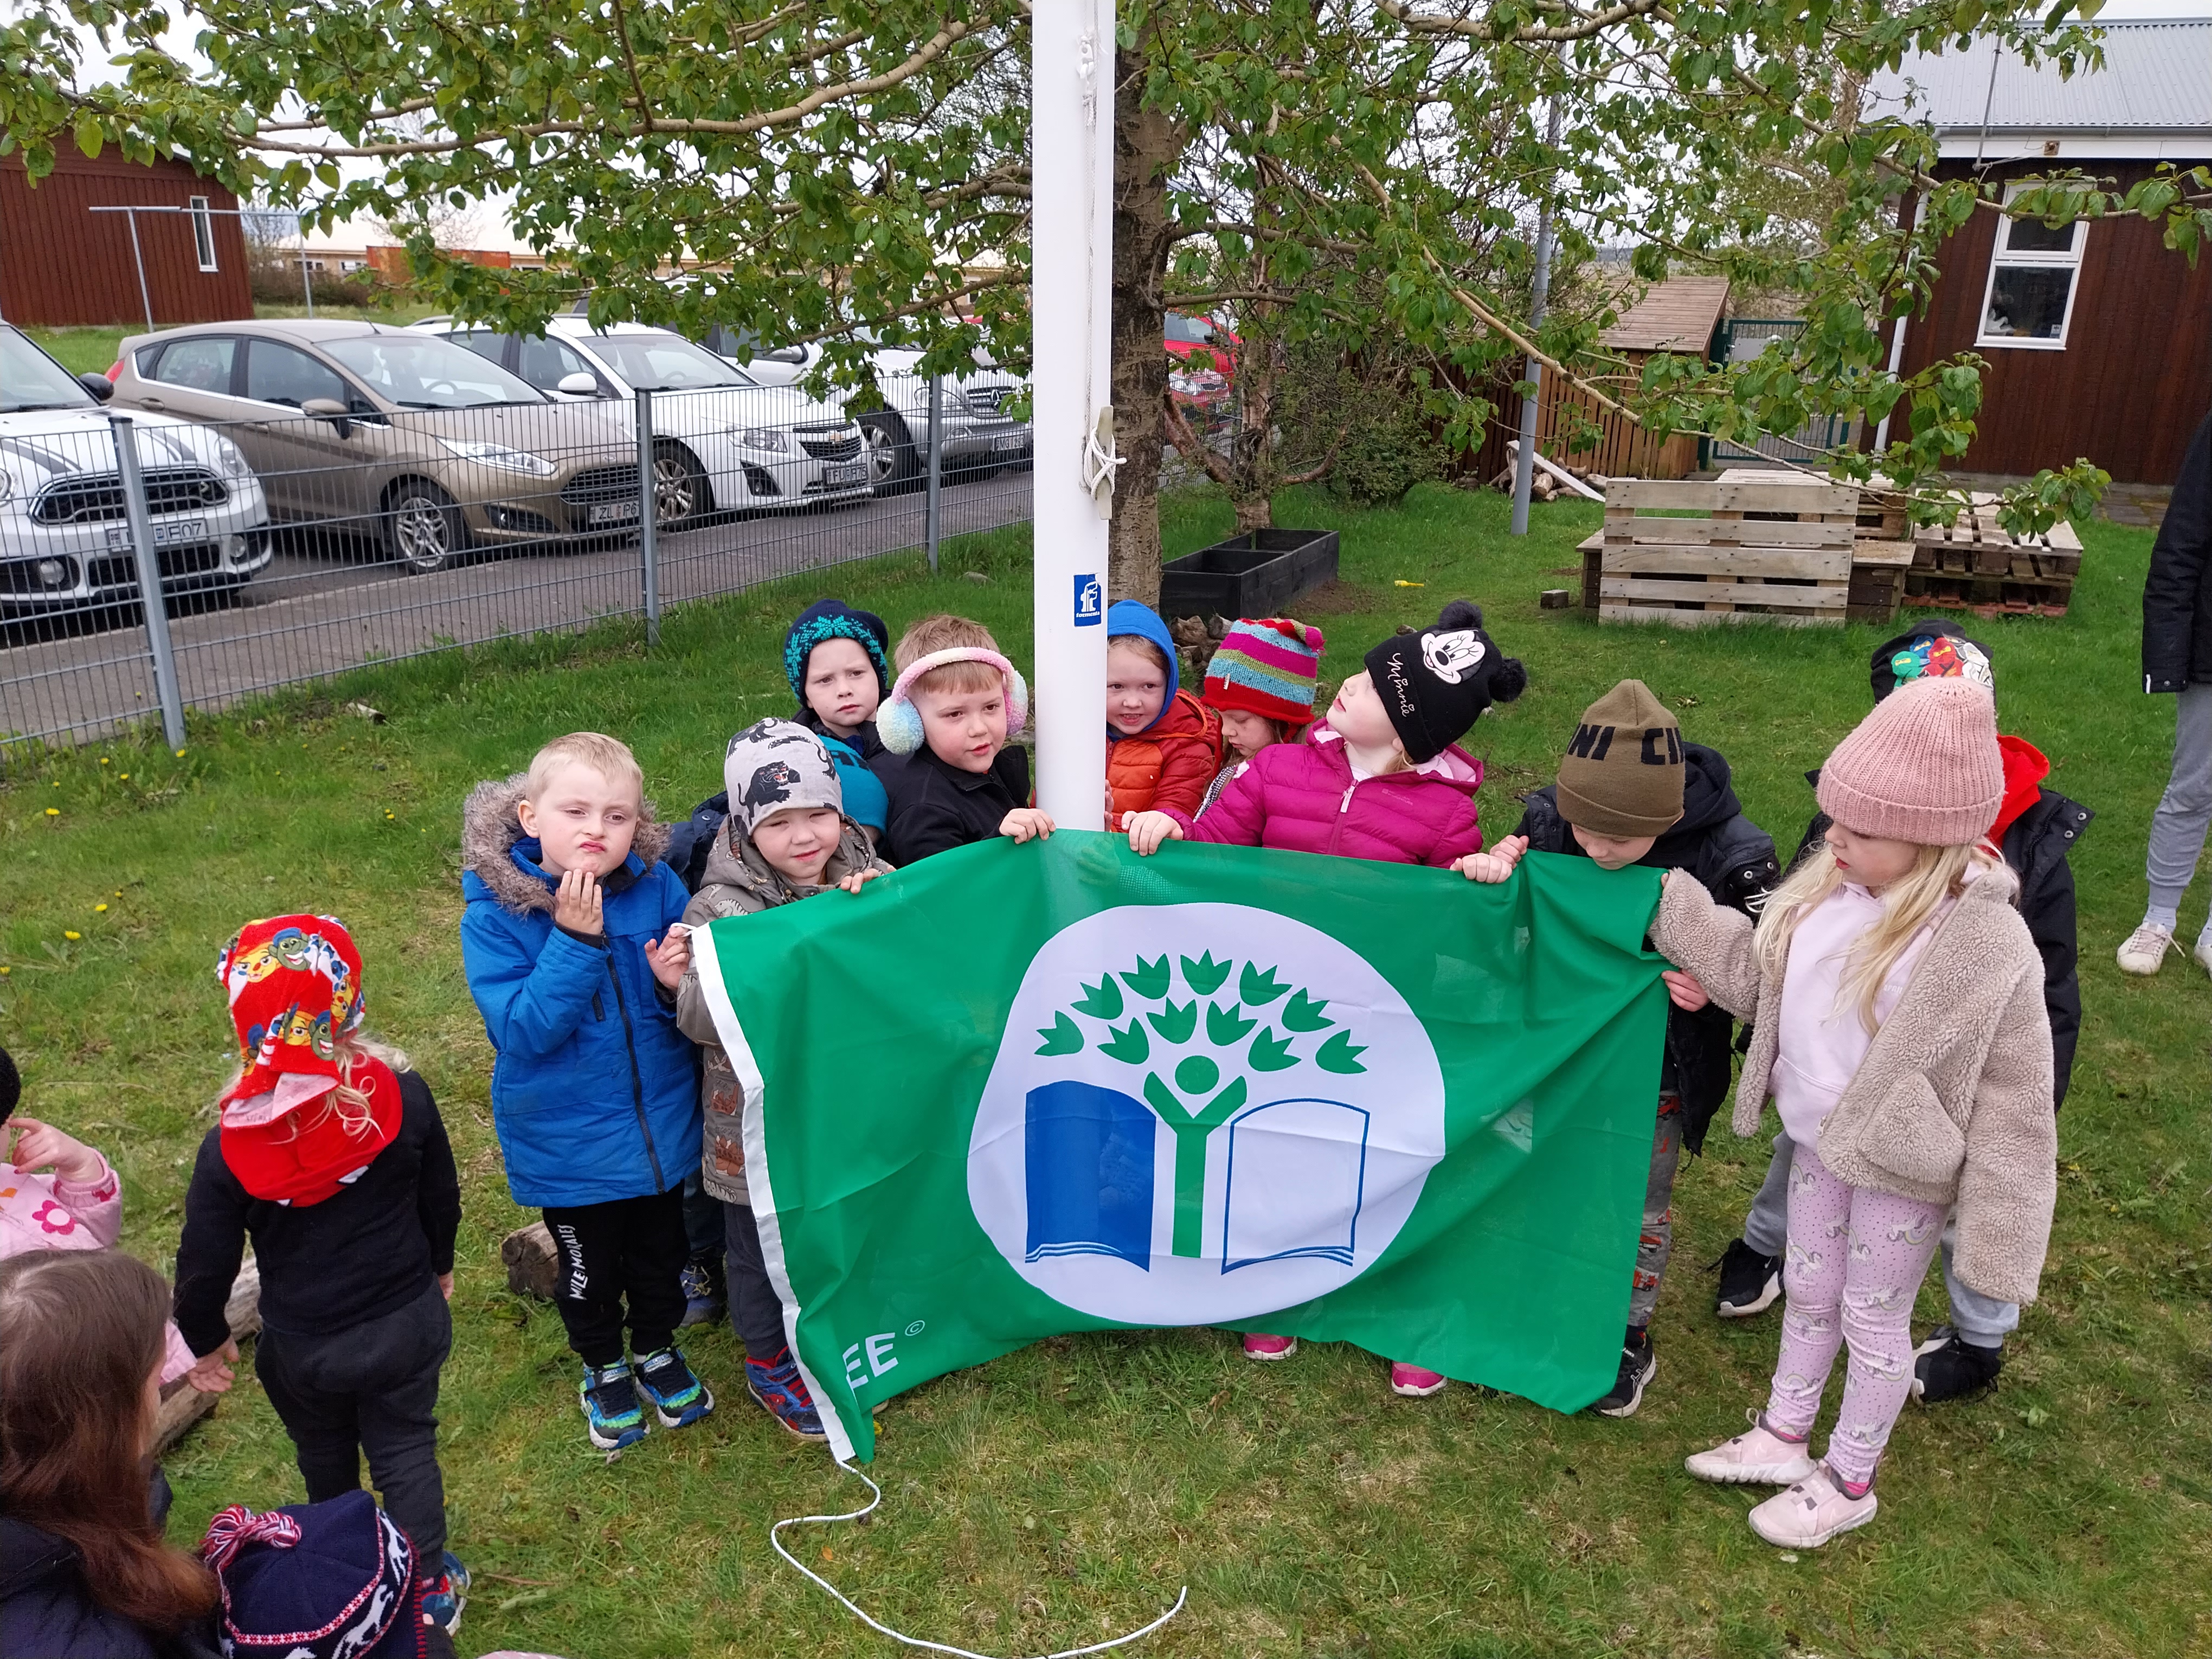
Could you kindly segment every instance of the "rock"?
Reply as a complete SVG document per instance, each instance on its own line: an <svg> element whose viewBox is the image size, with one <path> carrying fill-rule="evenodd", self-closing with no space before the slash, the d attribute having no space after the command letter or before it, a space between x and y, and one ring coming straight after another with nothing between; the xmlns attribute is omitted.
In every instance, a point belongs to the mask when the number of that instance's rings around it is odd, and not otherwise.
<svg viewBox="0 0 2212 1659"><path fill-rule="evenodd" d="M541 1220L513 1231L501 1242L501 1257L507 1268L510 1292L551 1300L557 1288L559 1267L558 1254L550 1231Z"/></svg>
<svg viewBox="0 0 2212 1659"><path fill-rule="evenodd" d="M965 580L980 585L988 584L990 579L987 574L976 571L969 571L963 574Z"/></svg>
<svg viewBox="0 0 2212 1659"><path fill-rule="evenodd" d="M1564 610L1571 607L1571 591L1566 589L1542 590L1540 598L1540 607L1544 610Z"/></svg>

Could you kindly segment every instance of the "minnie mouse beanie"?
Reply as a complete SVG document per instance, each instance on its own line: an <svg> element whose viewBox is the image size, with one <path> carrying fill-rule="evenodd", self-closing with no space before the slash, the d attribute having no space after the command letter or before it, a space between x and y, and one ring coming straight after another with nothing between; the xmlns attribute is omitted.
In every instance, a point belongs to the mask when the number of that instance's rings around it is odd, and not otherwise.
<svg viewBox="0 0 2212 1659"><path fill-rule="evenodd" d="M1988 688L1963 678L1909 680L1881 702L1830 754L1820 774L1815 793L1821 810L1846 829L1865 836L1931 846L1969 845L1984 838L1994 823L2004 793L2003 761L1997 740L1993 694Z"/></svg>
<svg viewBox="0 0 2212 1659"><path fill-rule="evenodd" d="M1464 599L1448 603L1433 626L1416 633L1409 630L1386 640L1365 653L1364 665L1408 758L1417 765L1431 759L1463 736L1492 702L1516 700L1527 685L1526 670L1519 660L1502 656L1494 641L1483 631L1481 610Z"/></svg>

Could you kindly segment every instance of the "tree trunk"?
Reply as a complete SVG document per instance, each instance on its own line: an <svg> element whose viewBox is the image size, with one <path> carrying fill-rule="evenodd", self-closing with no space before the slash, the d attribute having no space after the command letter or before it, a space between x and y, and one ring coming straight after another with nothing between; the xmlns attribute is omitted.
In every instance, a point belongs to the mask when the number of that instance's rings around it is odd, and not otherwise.
<svg viewBox="0 0 2212 1659"><path fill-rule="evenodd" d="M1115 54L1115 198L1113 215L1112 386L1117 449L1121 457L1109 535L1109 593L1154 605L1158 601L1162 555L1158 508L1168 362L1164 344L1164 281L1173 238L1167 215L1167 183L1188 138L1164 114L1140 107L1146 61L1141 50Z"/></svg>
<svg viewBox="0 0 2212 1659"><path fill-rule="evenodd" d="M1237 500L1234 502L1237 533L1240 535L1255 530L1273 527L1272 501L1270 496L1264 494Z"/></svg>

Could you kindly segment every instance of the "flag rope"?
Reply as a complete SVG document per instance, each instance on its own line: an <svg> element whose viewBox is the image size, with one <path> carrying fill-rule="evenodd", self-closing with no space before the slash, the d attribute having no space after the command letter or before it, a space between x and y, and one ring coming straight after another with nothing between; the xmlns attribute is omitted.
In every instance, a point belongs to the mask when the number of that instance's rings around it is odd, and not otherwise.
<svg viewBox="0 0 2212 1659"><path fill-rule="evenodd" d="M858 1522L871 1515L882 1503L881 1487L849 1462L839 1458L837 1467L861 1480L870 1489L872 1498L866 1505L851 1512L787 1517L772 1523L770 1544L787 1563L822 1589L873 1630L908 1646L952 1656L957 1659L994 1659L989 1656L907 1635L877 1620L823 1577L805 1565L783 1545L780 1534L784 1528L799 1525ZM1043 1656L1041 1659L1079 1659L1082 1656L1104 1652L1138 1641L1158 1630L1182 1611L1188 1596L1187 1584L1180 1590L1176 1602L1163 1614L1142 1628L1104 1642Z"/></svg>

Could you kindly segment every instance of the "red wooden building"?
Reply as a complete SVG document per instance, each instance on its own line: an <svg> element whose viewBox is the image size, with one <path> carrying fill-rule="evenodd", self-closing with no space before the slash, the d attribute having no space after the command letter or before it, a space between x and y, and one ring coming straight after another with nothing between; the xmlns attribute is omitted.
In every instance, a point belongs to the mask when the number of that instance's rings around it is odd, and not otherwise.
<svg viewBox="0 0 2212 1659"><path fill-rule="evenodd" d="M147 324L149 307L155 326L252 316L246 249L234 196L178 160L133 164L112 150L94 160L64 144L52 173L33 186L19 151L0 157L0 317L17 324L47 326ZM178 210L132 215L90 211L94 207L125 206ZM139 258L134 258L131 226L136 219Z"/></svg>
<svg viewBox="0 0 2212 1659"><path fill-rule="evenodd" d="M1958 465L1959 471L2021 476L2087 457L2122 482L2172 484L2192 430L2212 406L2212 252L2195 264L2164 245L2160 226L2137 217L2106 219L2055 230L1983 210L1946 244L1929 313L1905 324L1901 367L1909 373L1964 350L1985 359L1978 438ZM2054 168L2079 168L2124 191L2163 161L2185 167L2212 160L2212 20L2105 23L2106 67L2063 81L2054 67L2031 68L1987 42L1967 52L1906 61L1902 79L1875 94L1933 124L1941 146L1940 177L1984 177L2008 193Z"/></svg>

